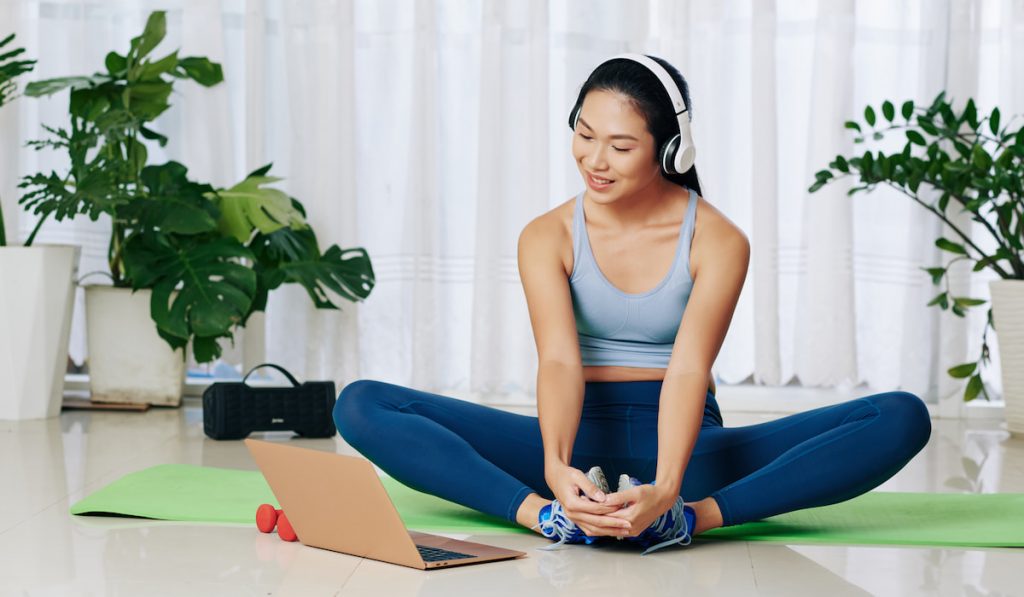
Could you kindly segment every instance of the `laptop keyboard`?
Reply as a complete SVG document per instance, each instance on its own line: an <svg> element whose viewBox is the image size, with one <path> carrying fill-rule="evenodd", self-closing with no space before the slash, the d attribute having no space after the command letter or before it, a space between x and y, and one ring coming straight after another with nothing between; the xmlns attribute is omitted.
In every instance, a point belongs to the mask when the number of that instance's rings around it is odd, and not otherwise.
<svg viewBox="0 0 1024 597"><path fill-rule="evenodd" d="M425 562L429 562L446 560L472 558L477 556L438 548L416 545L422 558Z"/></svg>

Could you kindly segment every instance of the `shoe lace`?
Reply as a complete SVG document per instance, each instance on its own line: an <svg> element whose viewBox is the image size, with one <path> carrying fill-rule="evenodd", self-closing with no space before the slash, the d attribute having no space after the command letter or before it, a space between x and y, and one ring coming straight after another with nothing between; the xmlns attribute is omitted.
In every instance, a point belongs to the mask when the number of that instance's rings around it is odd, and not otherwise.
<svg viewBox="0 0 1024 597"><path fill-rule="evenodd" d="M657 537L672 537L672 538L647 548L641 555L647 555L665 547L676 544L689 545L691 541L691 537L684 512L684 501L680 496L668 512L657 519L647 530ZM670 519L672 523L670 529L668 526Z"/></svg>
<svg viewBox="0 0 1024 597"><path fill-rule="evenodd" d="M537 548L541 550L548 551L558 548L564 544L578 532L578 527L570 520L565 515L564 510L560 502L556 498L551 505L551 513L549 519L539 522L531 528L534 529L539 528L546 537L553 538L557 536L560 539L555 543L551 545Z"/></svg>

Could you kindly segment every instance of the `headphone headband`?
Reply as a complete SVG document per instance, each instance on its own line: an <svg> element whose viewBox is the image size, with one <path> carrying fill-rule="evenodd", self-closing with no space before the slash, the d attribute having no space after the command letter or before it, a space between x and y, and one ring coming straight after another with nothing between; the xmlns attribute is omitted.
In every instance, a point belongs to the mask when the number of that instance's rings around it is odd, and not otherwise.
<svg viewBox="0 0 1024 597"><path fill-rule="evenodd" d="M677 116L687 111L684 100L677 85L670 75L661 64L647 56L642 54L632 53L624 53L613 57L605 61L606 62L617 59L628 59L639 63L655 74L669 95L673 105L673 111Z"/></svg>

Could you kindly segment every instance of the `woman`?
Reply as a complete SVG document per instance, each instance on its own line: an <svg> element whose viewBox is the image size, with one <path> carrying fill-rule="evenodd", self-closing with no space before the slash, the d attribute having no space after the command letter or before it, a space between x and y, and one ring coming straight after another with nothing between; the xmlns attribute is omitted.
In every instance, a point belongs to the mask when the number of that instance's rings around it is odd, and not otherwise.
<svg viewBox="0 0 1024 597"><path fill-rule="evenodd" d="M573 156L586 186L583 192L530 222L519 238L519 266L538 351L538 419L390 384L361 380L344 387L335 409L336 425L347 442L395 478L411 487L526 526L562 543L591 543L598 537L628 538L651 551L717 527L734 525L790 511L844 501L876 487L894 475L926 444L932 430L927 409L919 398L906 392L886 392L745 427L723 427L711 371L742 289L749 261L749 242L741 230L702 198L689 131L690 103L687 84L677 70L662 59L632 53L599 64L582 87L570 118ZM603 473L619 474L619 490L611 494Z"/></svg>

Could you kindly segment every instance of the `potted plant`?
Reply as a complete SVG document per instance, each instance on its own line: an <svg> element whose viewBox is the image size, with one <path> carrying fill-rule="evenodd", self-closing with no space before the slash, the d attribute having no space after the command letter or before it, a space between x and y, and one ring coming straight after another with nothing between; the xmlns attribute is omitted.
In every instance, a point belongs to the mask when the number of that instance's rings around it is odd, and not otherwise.
<svg viewBox="0 0 1024 597"><path fill-rule="evenodd" d="M939 287L956 261L973 263L973 272L989 269L1000 277L990 282L992 305L989 309L979 360L950 367L947 372L954 378L968 378L963 399L969 401L987 394L980 373L990 361L987 333L989 328L998 329L1006 416L1010 432L1024 434L1024 324L1024 250L1024 127L1013 127L1002 121L999 108L980 116L972 98L958 111L942 92L926 107L916 106L913 101L902 102L898 116L895 105L887 100L880 105L880 116L871 105L864 110L864 126L852 120L844 124L855 133L855 143L881 139L887 134L901 134L906 140L900 152L888 154L869 150L860 155L838 156L824 169L816 173L811 193L837 180L852 176L856 184L847 193L869 192L879 184L896 189L942 220L959 238L938 238L934 245L954 256L945 266L924 268ZM984 252L973 239L950 220L950 209L966 212L988 232L997 247L991 252ZM986 299L953 296L947 279L944 290L928 302L963 318L967 309L987 303Z"/></svg>
<svg viewBox="0 0 1024 597"><path fill-rule="evenodd" d="M74 279L78 262L78 247L53 245L34 247L9 246L0 205L0 302L3 306L0 316L0 379L4 380L0 396L0 420L16 420L51 417L59 414L62 401L74 296ZM0 40L0 107L16 98L17 88L15 78L32 70L35 60L18 59L25 50L8 46L16 37L12 34Z"/></svg>
<svg viewBox="0 0 1024 597"><path fill-rule="evenodd" d="M176 162L148 166L145 140L163 145L168 139L148 126L167 108L174 79L190 79L207 87L223 81L221 67L205 58L177 58L177 51L154 61L148 56L165 36L165 13L154 12L141 35L133 39L127 55L107 54L105 72L89 77L68 77L30 84L25 94L46 95L70 87L71 130L50 129L50 139L34 143L37 148L54 148L69 152L71 167L66 175L40 173L24 178L22 204L43 217L60 219L82 213L94 219L105 213L112 218L112 231L108 253L112 287L87 288L87 318L90 358L90 386L94 400L179 405L188 343L198 363L210 362L221 355L219 340L232 338L233 327L245 324L252 312L264 309L269 291L286 282L303 283L318 308L337 308L327 297L325 288L353 301L367 297L375 281L368 256L362 248L343 250L333 245L322 255L299 202L265 185L280 180L266 176L269 164L230 189L215 189L209 184L188 180L186 167Z"/></svg>
<svg viewBox="0 0 1024 597"><path fill-rule="evenodd" d="M352 301L364 300L376 284L369 256L363 247L343 249L334 244L321 254L315 233L306 221L302 204L282 191L264 186L281 179L267 176L270 165L263 166L229 189L216 189L187 180L187 169L177 162L144 168L143 172L145 194L119 211L130 227L124 243L125 274L135 288L152 288L150 312L159 334L172 348L183 348L190 342L197 362L210 362L221 355L218 339L231 339L233 327L245 324L253 312L265 310L269 292L285 283L302 284L317 308L336 309L329 291Z"/></svg>
<svg viewBox="0 0 1024 597"><path fill-rule="evenodd" d="M70 164L67 173L39 173L24 177L19 186L28 190L19 202L40 217L25 244L30 246L43 224L51 217L58 221L85 213L94 221L104 214L111 218L112 229L108 251L109 275L113 286L86 286L87 333L89 348L90 389L93 401L179 404L185 375L183 354L177 355L161 341L147 321L147 289L132 298L132 283L124 277L123 246L128 229L119 211L140 195L142 171L147 162L146 139L164 145L168 139L150 127L152 122L169 107L168 99L175 79L189 79L208 87L223 80L220 66L202 57L179 58L176 51L156 60L149 57L166 33L165 12L151 14L141 35L132 39L127 54L107 53L104 72L88 76L63 77L30 83L24 91L27 96L47 96L69 88L69 128L46 127L48 138L28 144L38 149L50 149L66 152Z"/></svg>

